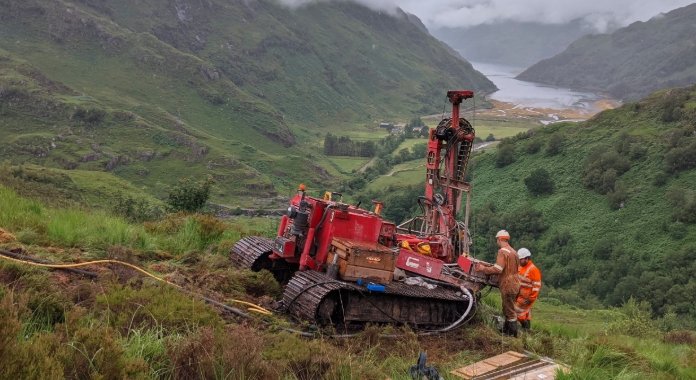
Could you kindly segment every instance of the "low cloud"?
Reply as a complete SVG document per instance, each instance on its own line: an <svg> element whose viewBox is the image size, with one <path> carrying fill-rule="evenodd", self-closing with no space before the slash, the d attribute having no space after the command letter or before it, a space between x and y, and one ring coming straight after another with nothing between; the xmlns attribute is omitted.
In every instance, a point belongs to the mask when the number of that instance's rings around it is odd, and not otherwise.
<svg viewBox="0 0 696 380"><path fill-rule="evenodd" d="M526 22L535 22L545 24L560 24L579 19L598 32L603 32L608 29L625 26L636 21L645 21L657 15L691 3L695 0L586 0L582 1L572 0L349 0L366 6L372 9L393 13L398 7L417 16L429 27L465 27L509 21ZM277 0L290 7L297 7L320 1L349 1L347 0Z"/></svg>
<svg viewBox="0 0 696 380"><path fill-rule="evenodd" d="M401 1L395 0L277 0L282 4L292 8L298 8L312 3L348 1L360 4L377 11L385 11L391 14L395 14L396 11L400 6ZM406 8L400 7L404 10Z"/></svg>

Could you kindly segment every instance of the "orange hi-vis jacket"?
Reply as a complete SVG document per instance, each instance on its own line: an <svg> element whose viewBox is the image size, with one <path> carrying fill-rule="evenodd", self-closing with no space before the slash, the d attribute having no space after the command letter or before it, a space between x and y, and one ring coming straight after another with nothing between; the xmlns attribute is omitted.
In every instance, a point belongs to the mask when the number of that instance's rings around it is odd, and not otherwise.
<svg viewBox="0 0 696 380"><path fill-rule="evenodd" d="M531 307L538 297L541 287L541 272L530 259L525 266L519 266L519 276L521 283L520 291L515 302L515 309L519 320L531 320Z"/></svg>

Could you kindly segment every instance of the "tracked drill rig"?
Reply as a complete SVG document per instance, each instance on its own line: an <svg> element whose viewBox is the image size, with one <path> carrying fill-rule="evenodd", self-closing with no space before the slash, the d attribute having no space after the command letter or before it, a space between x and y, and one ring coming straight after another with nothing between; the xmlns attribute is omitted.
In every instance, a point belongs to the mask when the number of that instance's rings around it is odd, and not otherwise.
<svg viewBox="0 0 696 380"><path fill-rule="evenodd" d="M450 329L459 326L473 310L479 290L486 285L495 285L495 279L477 275L473 270L469 254L470 238L468 227L471 185L464 180L475 134L472 125L459 115L461 102L474 96L473 91L448 91L447 97L452 106L451 117L443 119L429 134L426 158L425 193L417 199L423 213L397 226L381 217L382 203L374 200L371 211L342 202L341 194L327 192L322 198L309 196L302 184L279 223L277 235L274 239L255 236L242 238L231 249L231 258L237 266L257 271L264 269L271 271L280 282L286 284L281 304L292 316L320 324L346 327L371 323L387 323L406 324L416 328ZM464 215L464 222L455 219L460 210ZM461 198L466 194L464 206Z"/></svg>

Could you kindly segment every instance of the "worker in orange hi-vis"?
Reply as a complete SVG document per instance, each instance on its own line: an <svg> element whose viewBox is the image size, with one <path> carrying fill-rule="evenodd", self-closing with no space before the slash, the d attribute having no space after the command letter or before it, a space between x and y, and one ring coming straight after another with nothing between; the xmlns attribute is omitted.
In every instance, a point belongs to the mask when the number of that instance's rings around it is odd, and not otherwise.
<svg viewBox="0 0 696 380"><path fill-rule="evenodd" d="M520 291L515 303L515 309L517 313L517 318L524 330L529 330L531 327L531 310L532 306L538 297L541 287L541 272L531 260L531 253L529 249L521 247L517 253L519 258L520 265L519 270L519 275L521 284Z"/></svg>
<svg viewBox="0 0 696 380"><path fill-rule="evenodd" d="M509 244L510 234L505 230L500 230L496 235L497 244L499 248L496 259L496 263L492 266L481 263L477 263L474 269L479 273L490 275L493 274L499 274L499 285L502 301L503 312L505 317L505 323L503 329L504 334L517 337L517 314L515 310L515 301L520 289L520 280L518 275L519 261L517 253Z"/></svg>

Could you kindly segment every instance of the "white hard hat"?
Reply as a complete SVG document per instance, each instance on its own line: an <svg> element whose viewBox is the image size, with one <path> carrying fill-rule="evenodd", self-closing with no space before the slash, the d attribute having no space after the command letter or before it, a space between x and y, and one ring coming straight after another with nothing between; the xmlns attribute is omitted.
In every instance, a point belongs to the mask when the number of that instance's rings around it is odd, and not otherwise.
<svg viewBox="0 0 696 380"><path fill-rule="evenodd" d="M529 249L525 248L520 248L517 252L519 259L527 258L531 256L531 252Z"/></svg>
<svg viewBox="0 0 696 380"><path fill-rule="evenodd" d="M505 230L501 230L497 232L495 236L498 238L510 239L510 234Z"/></svg>

